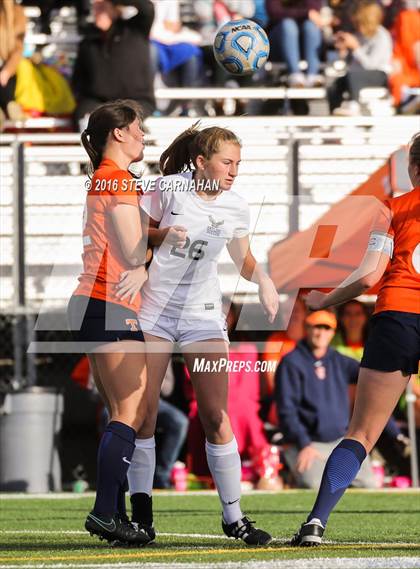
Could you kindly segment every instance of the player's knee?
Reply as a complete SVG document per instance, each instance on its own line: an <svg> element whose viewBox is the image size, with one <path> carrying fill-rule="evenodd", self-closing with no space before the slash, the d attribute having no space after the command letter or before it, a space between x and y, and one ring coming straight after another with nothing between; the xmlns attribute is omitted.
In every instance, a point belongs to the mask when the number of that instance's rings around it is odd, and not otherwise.
<svg viewBox="0 0 420 569"><path fill-rule="evenodd" d="M120 422L131 427L137 432L141 425L142 421L138 416L135 411L133 412L126 412L114 413L111 418L111 421L115 421Z"/></svg>
<svg viewBox="0 0 420 569"><path fill-rule="evenodd" d="M206 435L212 434L213 435L219 434L223 429L225 423L225 419L223 411L219 409L209 410L204 416L202 413L201 418Z"/></svg>
<svg viewBox="0 0 420 569"><path fill-rule="evenodd" d="M146 415L146 416L139 426L138 430L137 431L137 436L141 438L149 438L153 436L154 436L156 427L156 417L151 417Z"/></svg>
<svg viewBox="0 0 420 569"><path fill-rule="evenodd" d="M207 415L205 418L201 417L207 440L208 440L217 444L223 444L231 440L233 435L228 415L223 410L217 409Z"/></svg>

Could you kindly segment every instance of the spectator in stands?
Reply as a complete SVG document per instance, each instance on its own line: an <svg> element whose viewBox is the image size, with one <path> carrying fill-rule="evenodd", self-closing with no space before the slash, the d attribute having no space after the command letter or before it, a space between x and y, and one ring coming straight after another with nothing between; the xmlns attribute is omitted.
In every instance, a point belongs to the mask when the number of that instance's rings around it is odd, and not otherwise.
<svg viewBox="0 0 420 569"><path fill-rule="evenodd" d="M298 343L297 347L283 358L276 372L276 404L281 427L286 441L291 444L284 451L285 460L295 476L298 487L319 488L324 467L330 453L344 435L349 422L350 405L348 387L357 382L359 366L355 360L340 354L329 346L338 325L334 314L326 311L317 311L306 317L306 339ZM377 487L370 462L365 461L355 481L355 485L366 487Z"/></svg>
<svg viewBox="0 0 420 569"><path fill-rule="evenodd" d="M296 347L297 342L303 339L305 332L306 305L302 297L298 297L295 302L286 330L276 331L271 334L267 339L262 356L262 361L275 361L279 364L282 358ZM272 425L277 425L278 421L274 403L275 371L270 370L263 373L261 379L261 397L263 404L264 416ZM282 314L283 307L279 310Z"/></svg>
<svg viewBox="0 0 420 569"><path fill-rule="evenodd" d="M93 0L94 24L88 28L79 46L73 76L73 83L78 105L75 114L76 120L83 119L102 103L117 99L134 99L140 104L146 117L154 111L153 77L151 69L149 35L154 15L154 9L151 0L119 0L115 2L108 0ZM123 18L123 6L133 6L138 12L128 19Z"/></svg>
<svg viewBox="0 0 420 569"><path fill-rule="evenodd" d="M363 350L367 335L368 313L366 305L354 299L340 306L338 310L338 328L331 345L341 353L347 356L352 357L360 362L363 354Z"/></svg>
<svg viewBox="0 0 420 569"><path fill-rule="evenodd" d="M269 26L269 34L271 45L271 57L275 60L280 60L286 63L289 75L288 82L291 87L319 86L324 80L319 73L320 67L320 50L322 42L322 33L323 19L320 12L323 4L322 0L266 0L267 13L270 19ZM299 65L302 55L307 64L307 72L306 77L301 71ZM303 52L299 49L302 42Z"/></svg>
<svg viewBox="0 0 420 569"><path fill-rule="evenodd" d="M249 19L255 19L261 25L265 25L267 18L265 7L265 0L194 0L194 10L197 20L198 27L203 39L203 45L212 45L217 29L229 20L246 18Z"/></svg>
<svg viewBox="0 0 420 569"><path fill-rule="evenodd" d="M420 87L420 14L418 10L414 8L414 2L410 1L405 2L405 9L398 14L393 29L394 46L393 59L393 72L390 77L390 87L395 103L398 107L403 107L410 100L410 87Z"/></svg>
<svg viewBox="0 0 420 569"><path fill-rule="evenodd" d="M189 421L186 415L174 405L164 399L160 398L159 403L156 427L157 438L156 451L156 466L155 470L153 488L162 489L172 489L171 474L174 465L179 456L180 451L185 441L187 434Z"/></svg>
<svg viewBox="0 0 420 569"><path fill-rule="evenodd" d="M16 73L18 65L22 57L24 36L25 36L26 20L22 7L16 4L15 0L0 0L0 132L3 126L6 114L11 119L21 119L23 114L21 109L14 100L15 96L16 82Z"/></svg>
<svg viewBox="0 0 420 569"><path fill-rule="evenodd" d="M174 389L175 381L172 364L170 361L165 377L163 381L159 403L156 427L156 463L153 488L168 489L172 487L171 478L171 473L176 460L178 459L180 451L186 439L189 421L186 415L174 405L161 397L170 395ZM135 474L132 478L136 478Z"/></svg>
<svg viewBox="0 0 420 569"><path fill-rule="evenodd" d="M261 394L260 389L260 374L255 367L259 357L257 347L254 343L247 341L239 341L231 345L229 351L229 360L232 364L232 369L229 373L228 411L232 426L238 445L238 449L241 457L251 459L254 465L261 462L261 457L268 444L264 431L264 425L259 415ZM230 302L228 298L223 298L224 311L227 315L227 324L230 338L234 334L240 314L239 306Z"/></svg>
<svg viewBox="0 0 420 569"><path fill-rule="evenodd" d="M352 33L356 32L355 31L351 16L354 8L355 0L329 0L328 4L332 8L334 16L334 26L335 30L347 31ZM388 29L392 28L395 20L403 7L403 0L377 0L377 4L382 7L384 15L383 22L384 27ZM415 2L418 0L410 0Z"/></svg>
<svg viewBox="0 0 420 569"><path fill-rule="evenodd" d="M266 8L266 4L265 0L254 0L254 8L255 6L254 13L252 19L255 21L264 28L267 26L268 22L268 16Z"/></svg>
<svg viewBox="0 0 420 569"><path fill-rule="evenodd" d="M253 0L214 0L214 11L217 27L222 25L230 20L234 20L253 17L255 13L255 4Z"/></svg>
<svg viewBox="0 0 420 569"><path fill-rule="evenodd" d="M328 4L332 11L332 27L334 32L341 30L342 31L354 32L353 24L351 19L352 5L354 4L354 0L329 0Z"/></svg>
<svg viewBox="0 0 420 569"><path fill-rule="evenodd" d="M381 24L383 17L382 9L375 0L359 0L355 7L352 17L353 24L356 30L356 34L340 31L335 35L335 45L339 52L341 57L347 61L347 73L335 81L328 90L328 95L330 110L333 114L343 116L355 116L361 113L359 101L360 90L367 87L388 87L388 75L391 71L392 41L391 35ZM344 100L344 96L347 92L348 100Z"/></svg>
<svg viewBox="0 0 420 569"><path fill-rule="evenodd" d="M166 85L174 87L198 87L202 85L203 66L202 53L199 45L201 41L201 34L183 26L180 15L180 6L178 0L152 0L155 8L155 19L151 30L152 48L152 60L155 73L159 70ZM183 101L173 101L166 110L167 114L173 115L177 114L193 116L197 114L199 103Z"/></svg>

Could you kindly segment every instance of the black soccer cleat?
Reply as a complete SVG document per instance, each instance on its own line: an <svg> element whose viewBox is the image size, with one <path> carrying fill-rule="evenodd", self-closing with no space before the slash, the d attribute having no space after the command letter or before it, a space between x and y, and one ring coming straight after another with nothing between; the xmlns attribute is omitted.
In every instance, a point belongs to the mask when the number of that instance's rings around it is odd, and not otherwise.
<svg viewBox="0 0 420 569"><path fill-rule="evenodd" d="M156 532L154 526L143 523L133 522L131 522L131 525L136 528L137 531L142 531L146 533L149 537L150 539L149 543L153 542L155 540L156 536Z"/></svg>
<svg viewBox="0 0 420 569"><path fill-rule="evenodd" d="M85 524L85 529L92 535L97 535L101 540L105 540L112 544L128 545L143 546L150 542L149 535L142 530L136 529L131 523L121 519L120 515L116 514L110 518L104 518L92 512L88 514Z"/></svg>
<svg viewBox="0 0 420 569"><path fill-rule="evenodd" d="M236 522L229 524L222 518L222 528L226 536L243 540L248 545L268 545L272 540L272 536L268 533L260 529L256 528L252 525L256 522L250 520L245 516Z"/></svg>
<svg viewBox="0 0 420 569"><path fill-rule="evenodd" d="M294 535L289 544L294 547L312 547L321 545L323 536L325 529L321 522L318 518L314 518L307 522L303 523L300 528L298 532Z"/></svg>

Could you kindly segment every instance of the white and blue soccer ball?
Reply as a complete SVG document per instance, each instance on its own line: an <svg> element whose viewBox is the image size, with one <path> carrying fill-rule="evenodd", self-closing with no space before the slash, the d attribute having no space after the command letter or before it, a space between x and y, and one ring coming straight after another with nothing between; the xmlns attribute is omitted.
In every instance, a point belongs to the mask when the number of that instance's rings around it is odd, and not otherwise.
<svg viewBox="0 0 420 569"><path fill-rule="evenodd" d="M269 54L270 44L266 33L262 27L255 22L247 19L233 20L226 23L218 30L214 41L213 48L214 54L217 61L222 67L227 72L234 75L250 75L262 68L267 60Z"/></svg>

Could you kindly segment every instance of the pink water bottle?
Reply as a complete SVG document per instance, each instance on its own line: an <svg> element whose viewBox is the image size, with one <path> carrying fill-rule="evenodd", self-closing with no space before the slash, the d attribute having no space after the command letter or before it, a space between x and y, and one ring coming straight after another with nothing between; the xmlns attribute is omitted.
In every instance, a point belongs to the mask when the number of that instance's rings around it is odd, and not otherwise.
<svg viewBox="0 0 420 569"><path fill-rule="evenodd" d="M383 488L385 483L385 471L384 467L382 463L376 460L372 461L372 468L373 472L376 482L378 488Z"/></svg>
<svg viewBox="0 0 420 569"><path fill-rule="evenodd" d="M393 476L391 483L391 487L396 488L404 489L409 488L413 485L412 484L411 478L407 476L395 476L394 478Z"/></svg>
<svg viewBox="0 0 420 569"><path fill-rule="evenodd" d="M187 478L188 472L186 466L183 462L177 461L174 465L172 471L171 476L173 483L175 491L187 491Z"/></svg>

